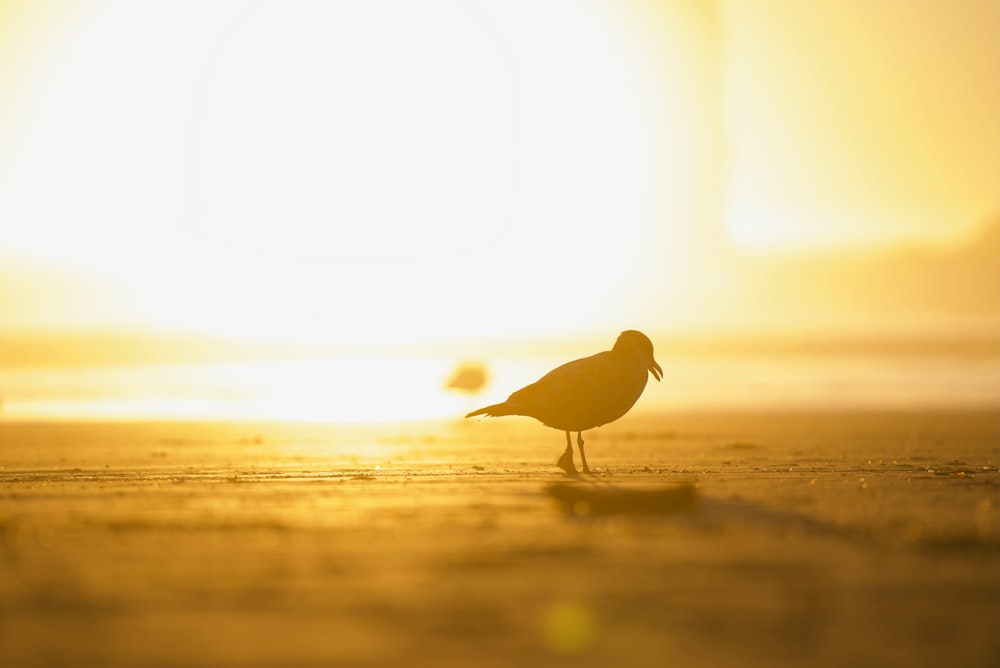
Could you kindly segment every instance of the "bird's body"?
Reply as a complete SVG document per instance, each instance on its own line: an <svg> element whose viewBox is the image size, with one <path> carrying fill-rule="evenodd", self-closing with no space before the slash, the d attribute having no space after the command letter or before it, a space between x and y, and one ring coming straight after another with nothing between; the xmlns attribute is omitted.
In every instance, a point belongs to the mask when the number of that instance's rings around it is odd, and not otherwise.
<svg viewBox="0 0 1000 668"><path fill-rule="evenodd" d="M635 403L644 391L650 371L658 381L663 373L654 359L652 343L643 333L633 330L622 332L611 350L573 361L556 368L534 383L512 393L505 402L485 407L469 413L466 417L481 415L494 416L517 415L534 417L547 426L567 432L567 448L559 462L559 466L568 472L575 472L569 432L578 431L577 441L585 471L589 472L583 446L582 432L611 422L623 416Z"/></svg>

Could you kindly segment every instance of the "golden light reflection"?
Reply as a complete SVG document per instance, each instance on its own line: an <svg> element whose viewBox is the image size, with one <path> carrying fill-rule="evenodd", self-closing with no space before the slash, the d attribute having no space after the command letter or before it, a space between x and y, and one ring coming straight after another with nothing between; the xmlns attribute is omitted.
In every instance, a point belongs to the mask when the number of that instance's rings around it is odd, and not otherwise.
<svg viewBox="0 0 1000 668"><path fill-rule="evenodd" d="M211 419L358 422L391 422L448 417L467 407L468 399L445 392L433 383L447 372L444 360L359 355L321 359L218 363L35 369L5 372L4 377L6 390L16 392L6 409L7 416L19 419L38 419L56 417L64 419Z"/></svg>

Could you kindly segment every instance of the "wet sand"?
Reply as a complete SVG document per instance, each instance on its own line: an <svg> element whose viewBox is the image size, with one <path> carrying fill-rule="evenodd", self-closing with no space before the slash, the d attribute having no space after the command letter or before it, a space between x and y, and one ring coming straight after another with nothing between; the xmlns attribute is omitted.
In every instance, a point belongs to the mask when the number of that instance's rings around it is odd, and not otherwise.
<svg viewBox="0 0 1000 668"><path fill-rule="evenodd" d="M363 427L247 424L0 424L0 666L395 666L821 665L1000 666L1000 412L963 412L632 416L590 434L586 453L597 475L572 478L554 468L564 437L527 419Z"/></svg>

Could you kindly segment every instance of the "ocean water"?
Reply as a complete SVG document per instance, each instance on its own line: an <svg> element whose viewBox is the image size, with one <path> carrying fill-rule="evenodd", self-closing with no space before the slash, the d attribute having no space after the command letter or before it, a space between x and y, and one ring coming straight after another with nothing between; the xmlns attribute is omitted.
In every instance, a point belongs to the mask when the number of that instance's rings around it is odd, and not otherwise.
<svg viewBox="0 0 1000 668"><path fill-rule="evenodd" d="M535 380L565 359L543 356L493 359L482 365L488 380L476 394L446 389L446 385L460 361L442 356L415 357L373 355L363 356L203 364L0 368L0 419L231 419L380 422L459 417L478 406L503 400L510 392ZM938 352L933 354L837 353L690 355L657 355L665 374L662 383L651 380L635 412L722 410L989 408L1000 404L1000 355Z"/></svg>

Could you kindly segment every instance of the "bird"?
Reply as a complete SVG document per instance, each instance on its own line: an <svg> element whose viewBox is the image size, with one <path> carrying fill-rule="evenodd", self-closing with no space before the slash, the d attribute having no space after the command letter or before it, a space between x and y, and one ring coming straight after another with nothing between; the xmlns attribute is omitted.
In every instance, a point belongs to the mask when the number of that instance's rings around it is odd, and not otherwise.
<svg viewBox="0 0 1000 668"><path fill-rule="evenodd" d="M503 402L483 407L468 413L465 418L482 415L493 417L516 415L532 417L549 427L565 431L567 447L556 464L568 474L578 474L573 459L571 432L577 432L577 441L584 473L590 473L585 454L583 432L617 420L629 411L644 391L651 372L659 383L663 371L655 360L652 343L646 335L636 330L622 331L611 350L569 362L554 369L535 382L514 392Z"/></svg>

